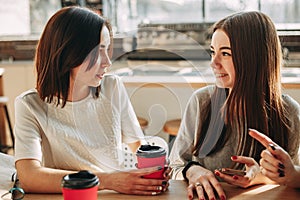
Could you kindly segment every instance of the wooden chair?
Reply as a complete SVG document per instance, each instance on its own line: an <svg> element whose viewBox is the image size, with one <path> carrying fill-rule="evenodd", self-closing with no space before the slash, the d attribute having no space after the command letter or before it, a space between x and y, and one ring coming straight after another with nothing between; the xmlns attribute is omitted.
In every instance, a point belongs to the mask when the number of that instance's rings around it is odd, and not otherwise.
<svg viewBox="0 0 300 200"><path fill-rule="evenodd" d="M0 68L0 152L7 153L9 150L14 148L14 137L13 130L9 115L7 104L9 99L7 98L9 97L4 96L3 87L3 79L4 69L2 68ZM7 123L10 133L10 137L12 144L13 145L8 145L7 142L6 132L6 128L5 124Z"/></svg>
<svg viewBox="0 0 300 200"><path fill-rule="evenodd" d="M164 132L168 133L169 135L169 142L174 139L177 135L180 125L181 121L181 119L173 119L175 120L170 120L165 123L163 128Z"/></svg>
<svg viewBox="0 0 300 200"><path fill-rule="evenodd" d="M143 131L148 127L148 120L146 120L146 119L141 117L137 117L140 125Z"/></svg>
<svg viewBox="0 0 300 200"><path fill-rule="evenodd" d="M175 139L177 135L180 125L181 121L181 119L173 119L175 120L170 120L165 123L163 127L163 131L168 134L169 134L169 149L171 150Z"/></svg>

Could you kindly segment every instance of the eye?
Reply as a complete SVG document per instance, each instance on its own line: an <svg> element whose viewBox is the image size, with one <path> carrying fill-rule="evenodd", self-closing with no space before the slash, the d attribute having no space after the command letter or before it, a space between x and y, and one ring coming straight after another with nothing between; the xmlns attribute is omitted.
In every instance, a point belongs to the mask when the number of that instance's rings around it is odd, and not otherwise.
<svg viewBox="0 0 300 200"><path fill-rule="evenodd" d="M210 50L210 52L209 52L211 56L215 54L215 51L214 50Z"/></svg>
<svg viewBox="0 0 300 200"><path fill-rule="evenodd" d="M222 52L222 55L225 56L231 56L231 53L227 52Z"/></svg>

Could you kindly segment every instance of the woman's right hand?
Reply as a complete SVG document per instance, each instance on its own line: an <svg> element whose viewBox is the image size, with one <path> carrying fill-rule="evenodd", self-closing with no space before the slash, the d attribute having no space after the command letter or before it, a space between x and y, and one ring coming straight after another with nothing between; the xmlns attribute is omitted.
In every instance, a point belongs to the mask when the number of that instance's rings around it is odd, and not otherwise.
<svg viewBox="0 0 300 200"><path fill-rule="evenodd" d="M156 195L166 191L169 185L168 180L169 182L169 176L166 172L163 180L155 179L147 179L142 177L158 171L162 169L158 167L152 167L150 168L146 168L127 171L123 171L103 174L99 175L100 184L99 189L108 189L116 191L120 193L126 194L143 195Z"/></svg>
<svg viewBox="0 0 300 200"><path fill-rule="evenodd" d="M215 196L214 191L216 191L218 195L221 200L225 200L226 198L225 192L224 192L222 187L219 182L211 171L197 165L192 165L187 171L186 175L189 181L189 185L187 189L189 199L193 199L194 197L194 189L198 195L198 199L202 200L206 199L204 195L207 195L208 199L217 199Z"/></svg>

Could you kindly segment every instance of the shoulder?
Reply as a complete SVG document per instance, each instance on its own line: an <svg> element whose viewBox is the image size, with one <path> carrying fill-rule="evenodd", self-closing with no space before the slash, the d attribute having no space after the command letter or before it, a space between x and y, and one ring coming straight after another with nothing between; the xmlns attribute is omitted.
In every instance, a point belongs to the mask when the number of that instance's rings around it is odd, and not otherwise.
<svg viewBox="0 0 300 200"><path fill-rule="evenodd" d="M16 97L16 101L25 101L40 100L40 98L36 89L31 89L29 90L28 90L22 93Z"/></svg>
<svg viewBox="0 0 300 200"><path fill-rule="evenodd" d="M18 109L24 107L24 106L31 109L36 109L40 110L42 108L43 110L46 104L40 97L36 89L31 89L22 93L18 96L16 97L15 101L15 105L16 109Z"/></svg>
<svg viewBox="0 0 300 200"><path fill-rule="evenodd" d="M205 105L208 100L210 99L213 92L216 87L215 85L209 85L198 89L194 91L189 100L188 105L192 109L199 106L201 107Z"/></svg>
<svg viewBox="0 0 300 200"><path fill-rule="evenodd" d="M300 112L300 106L298 102L290 96L285 94L283 95L282 96L283 102L286 110L287 112L293 114L298 114L299 116Z"/></svg>
<svg viewBox="0 0 300 200"><path fill-rule="evenodd" d="M110 74L106 75L105 75L102 80L101 85L105 85L106 86L108 84L113 84L115 85L120 83L121 81L120 77L116 75Z"/></svg>
<svg viewBox="0 0 300 200"><path fill-rule="evenodd" d="M116 75L105 75L102 80L101 82L101 86L100 93L105 96L108 97L112 97L112 95L121 93L125 91L125 86L124 88L123 82L122 82L120 77Z"/></svg>
<svg viewBox="0 0 300 200"><path fill-rule="evenodd" d="M196 91L193 92L192 97L193 98L195 98L199 100L199 101L210 98L212 94L216 87L215 85L210 85L206 86L196 90Z"/></svg>
<svg viewBox="0 0 300 200"><path fill-rule="evenodd" d="M215 85L209 85L205 86L196 90L194 93L198 95L211 95L216 87Z"/></svg>
<svg viewBox="0 0 300 200"><path fill-rule="evenodd" d="M105 75L101 81L101 91L108 91L113 90L117 88L121 85L123 85L123 84L120 77L116 75L108 74L109 75Z"/></svg>

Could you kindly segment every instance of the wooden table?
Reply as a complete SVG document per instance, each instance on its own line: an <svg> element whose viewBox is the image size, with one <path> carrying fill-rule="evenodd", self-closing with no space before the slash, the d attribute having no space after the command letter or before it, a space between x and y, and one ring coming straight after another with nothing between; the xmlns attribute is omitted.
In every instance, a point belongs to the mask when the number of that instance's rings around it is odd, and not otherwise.
<svg viewBox="0 0 300 200"><path fill-rule="evenodd" d="M227 199L234 200L252 200L254 199L259 200L263 199L264 200L300 200L300 189L295 189L277 185L265 185L252 187L247 189L243 189L223 183L222 184L227 196ZM161 195L153 196L147 196L127 195L121 194L111 191L106 190L98 192L98 199L105 200L125 200L129 199L144 200L182 200L187 199L186 188L187 186L185 182L172 180L170 182L169 190ZM63 196L60 194L26 194L24 200L63 200ZM0 190L1 195L6 191Z"/></svg>

